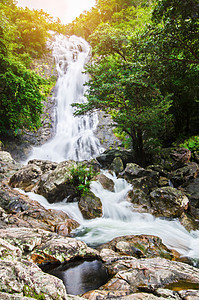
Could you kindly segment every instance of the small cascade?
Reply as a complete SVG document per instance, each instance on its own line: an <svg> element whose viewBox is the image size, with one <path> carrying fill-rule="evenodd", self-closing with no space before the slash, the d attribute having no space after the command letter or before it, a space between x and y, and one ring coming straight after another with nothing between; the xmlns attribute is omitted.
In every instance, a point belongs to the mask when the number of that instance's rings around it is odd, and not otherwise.
<svg viewBox="0 0 199 300"><path fill-rule="evenodd" d="M98 139L95 136L93 132L97 128L98 120L97 114L93 114L88 116L73 117L74 110L71 105L74 103L83 103L87 100L84 95L86 92L86 88L85 84L88 80L88 75L84 73L84 66L88 61L90 53L90 45L83 39L75 36L67 37L61 35L57 35L52 45L53 53L55 60L58 73L58 78L56 86L57 93L56 96L56 114L57 120L55 136L50 141L39 147L34 148L28 160L33 159L41 159L59 162L69 159L79 161L88 160L100 154L103 150Z"/></svg>
<svg viewBox="0 0 199 300"><path fill-rule="evenodd" d="M178 251L182 256L186 256L192 258L199 259L199 231L188 232L177 220L168 220L161 218L157 218L147 213L139 213L134 211L132 204L125 200L127 194L131 187L124 179L119 178L106 172L105 175L113 180L115 184L115 191L111 192L104 189L99 182L92 182L91 187L92 191L101 199L103 206L103 217L90 220L85 220L82 216L77 203L72 203L62 202L53 204L49 204L45 198L31 193L27 193L31 198L41 203L44 207L54 209L59 209L64 211L72 218L81 223L80 227L76 229L74 233L77 239L79 239L91 246L96 246L107 242L118 236L133 235L138 235L145 234L158 236L162 239L164 244L169 248Z"/></svg>

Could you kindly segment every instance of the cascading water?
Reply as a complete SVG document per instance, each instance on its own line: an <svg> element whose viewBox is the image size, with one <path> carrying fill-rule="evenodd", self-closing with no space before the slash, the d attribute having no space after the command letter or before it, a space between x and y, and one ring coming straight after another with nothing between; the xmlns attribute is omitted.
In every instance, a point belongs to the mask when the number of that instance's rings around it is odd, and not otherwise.
<svg viewBox="0 0 199 300"><path fill-rule="evenodd" d="M64 211L72 218L76 220L80 223L80 227L75 232L76 238L80 239L93 246L107 242L117 236L147 234L159 236L168 247L176 250L184 256L186 256L199 259L199 231L195 231L190 233L176 220L170 221L153 217L152 215L135 212L132 205L124 199L131 187L126 181L106 173L106 175L114 181L115 185L115 191L111 192L103 189L99 182L93 182L91 186L92 191L101 199L103 206L103 217L91 220L85 220L82 216L77 203L68 203L65 201L53 204L49 204L46 199L33 193L28 193L29 197L41 203L44 207ZM89 159L97 155L102 150L98 140L94 136L93 131L97 125L97 115L77 118L73 116L73 111L71 104L75 102L85 102L84 95L86 89L84 84L88 79L87 75L83 74L84 64L88 60L90 48L88 44L82 39L74 36L70 37L57 36L53 46L53 52L55 59L59 76L57 84L57 124L56 133L53 139L44 145L34 149L30 159L36 158L41 159L46 159L59 162L67 159L82 160Z"/></svg>
<svg viewBox="0 0 199 300"><path fill-rule="evenodd" d="M84 160L88 160L98 155L103 151L99 141L95 136L93 132L97 128L98 119L96 113L88 116L74 117L74 110L70 104L76 103L81 103L85 102L86 85L84 86L85 82L88 81L88 76L84 72L84 64L89 60L90 46L84 39L75 36L67 37L61 35L57 35L52 45L53 53L56 63L56 67L59 75L56 86L57 90L56 100L57 104L57 123L55 136L47 143L39 147L34 148L28 160L37 158L38 159L44 159L59 162L70 159L79 161Z"/></svg>
<svg viewBox="0 0 199 300"><path fill-rule="evenodd" d="M72 218L78 221L81 225L74 233L77 239L79 239L85 242L89 245L94 246L105 243L118 236L147 234L159 236L170 249L174 249L179 252L182 256L186 256L192 258L199 259L199 231L188 232L177 220L170 221L165 219L155 217L146 213L139 213L133 210L133 205L125 200L127 194L131 187L124 179L119 178L119 179L105 171L105 175L113 180L115 184L115 188L114 192L109 191L104 189L99 182L92 182L91 187L92 191L101 199L103 206L103 217L90 220L85 220L82 216L77 203L70 203L62 202L53 204L49 204L45 198L41 196L32 193L28 193L29 197L41 203L45 208L58 209L62 210L68 214Z"/></svg>

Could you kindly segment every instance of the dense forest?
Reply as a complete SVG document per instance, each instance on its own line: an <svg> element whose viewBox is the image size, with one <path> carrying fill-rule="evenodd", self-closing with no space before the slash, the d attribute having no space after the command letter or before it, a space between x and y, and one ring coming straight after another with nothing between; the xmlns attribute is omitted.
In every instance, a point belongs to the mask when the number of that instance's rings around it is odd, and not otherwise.
<svg viewBox="0 0 199 300"><path fill-rule="evenodd" d="M86 68L90 75L88 98L87 104L76 104L76 114L83 114L98 109L110 114L113 120L115 133L123 142L124 146L130 149L132 145L139 162L144 163L146 152L151 153L161 147L169 146L173 143L182 143L192 149L198 151L199 107L198 101L199 79L199 38L198 34L199 16L199 5L197 0L106 0L96 0L96 5L89 11L82 14L71 23L65 26L53 21L49 15L41 11L18 8L14 0L1 0L0 7L0 78L1 82L0 91L0 134L5 136L9 134L17 134L18 129L26 128L34 130L40 126L40 115L42 111L42 101L46 95L43 91L50 89L52 83L33 72L30 68L31 59L41 56L47 51L46 42L50 34L48 30L53 30L64 34L81 36L90 42L93 50L91 59Z"/></svg>

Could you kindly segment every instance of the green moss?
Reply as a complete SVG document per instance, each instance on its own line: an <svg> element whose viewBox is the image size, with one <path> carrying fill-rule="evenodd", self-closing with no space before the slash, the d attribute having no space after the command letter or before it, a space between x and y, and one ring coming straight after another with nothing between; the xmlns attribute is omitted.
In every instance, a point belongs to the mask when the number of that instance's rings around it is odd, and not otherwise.
<svg viewBox="0 0 199 300"><path fill-rule="evenodd" d="M38 294L31 288L27 285L24 285L23 290L23 295L30 298L34 298L39 300L43 300L45 299L45 295L42 293Z"/></svg>

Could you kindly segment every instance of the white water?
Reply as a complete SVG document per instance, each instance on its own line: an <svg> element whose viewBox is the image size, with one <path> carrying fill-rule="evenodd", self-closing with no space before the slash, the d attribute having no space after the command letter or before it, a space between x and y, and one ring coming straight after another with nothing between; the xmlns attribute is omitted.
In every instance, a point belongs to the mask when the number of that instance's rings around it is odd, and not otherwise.
<svg viewBox="0 0 199 300"><path fill-rule="evenodd" d="M44 207L64 211L72 218L79 222L80 226L76 231L77 238L82 240L91 245L101 244L109 241L115 237L127 235L149 234L159 236L168 247L177 250L181 255L199 259L199 231L189 233L178 221L168 221L160 218L156 218L149 214L138 213L134 211L130 203L125 201L125 197L131 187L125 180L119 179L107 173L106 175L115 181L115 191L111 192L103 189L99 182L93 182L91 186L92 190L101 200L103 204L103 217L91 220L84 220L78 207L78 203L67 203L64 201L50 205L44 197L31 193L27 193L31 198L41 203ZM86 75L82 73L84 66L88 59L90 50L89 46L83 39L75 37L66 38L62 36L57 36L53 46L53 52L55 59L59 76L57 84L57 123L56 134L53 139L44 145L34 149L32 155L27 159L46 159L59 162L68 159L80 160L89 159L99 154L102 149L98 141L95 137L93 133L97 125L97 116L74 118L71 103L85 101L83 94L87 91L83 84L88 80Z"/></svg>
<svg viewBox="0 0 199 300"><path fill-rule="evenodd" d="M75 36L67 37L61 35L57 35L52 45L53 53L55 60L58 73L58 78L56 86L57 92L56 96L57 108L57 119L56 134L50 141L39 147L35 147L27 161L34 158L59 162L70 159L81 161L82 160L88 160L100 154L103 150L98 139L95 136L93 132L97 128L98 119L96 114L85 116L75 117L73 116L74 110L70 105L74 103L84 103L85 99L84 95L86 92L85 82L88 81L88 75L84 74L84 65L88 62L90 50L89 44L83 39Z"/></svg>
<svg viewBox="0 0 199 300"><path fill-rule="evenodd" d="M158 236L162 239L164 244L168 246L168 248L177 250L181 255L199 259L199 231L195 231L190 233L176 220L170 221L164 219L158 218L146 213L140 213L133 211L133 207L129 202L125 201L125 197L131 188L131 187L124 179L118 179L107 172L105 174L115 182L115 191L111 192L103 189L103 188L99 182L92 182L91 187L92 191L100 198L103 204L103 216L104 217L90 220L83 219L77 203L70 203L62 202L53 204L49 204L45 198L41 196L32 193L28 193L29 197L39 202L46 208L57 209L62 210L67 213L70 217L76 220L80 223L80 227L75 232L77 238L93 246L107 242L114 238L119 236L132 235L146 234Z"/></svg>

